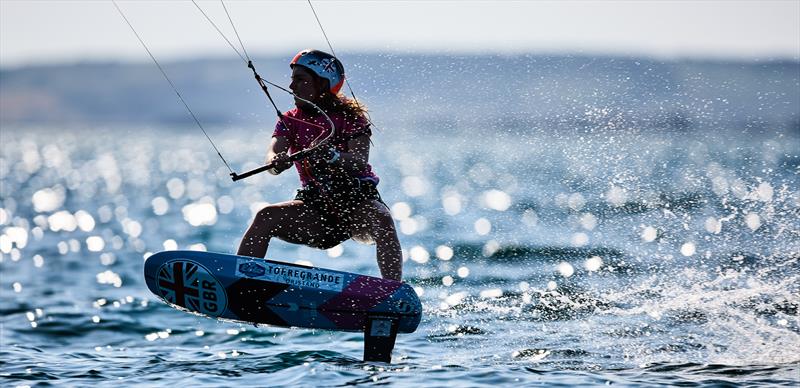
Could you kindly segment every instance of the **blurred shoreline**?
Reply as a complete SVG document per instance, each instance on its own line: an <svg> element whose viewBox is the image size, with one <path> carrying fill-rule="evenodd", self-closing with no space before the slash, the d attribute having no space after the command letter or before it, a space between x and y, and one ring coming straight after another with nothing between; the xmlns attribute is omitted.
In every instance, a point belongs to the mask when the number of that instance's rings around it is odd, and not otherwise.
<svg viewBox="0 0 800 388"><path fill-rule="evenodd" d="M434 127L443 132L457 132L462 123L472 126L477 122L501 131L539 128L592 130L649 129L684 131L725 128L738 132L781 131L800 132L800 62L793 60L756 60L682 59L666 60L642 57L579 55L443 55L390 53L345 55L344 59L355 94L377 113L377 124ZM95 62L18 67L0 70L0 125L9 130L19 125L104 125L145 124L190 127L194 125L172 90L152 63L125 63ZM166 71L204 125L272 126L276 116L248 70L237 60L205 58L162 63ZM288 84L288 68L283 57L255 58L259 73L274 83ZM285 92L270 88L280 109L289 109L292 103Z"/></svg>

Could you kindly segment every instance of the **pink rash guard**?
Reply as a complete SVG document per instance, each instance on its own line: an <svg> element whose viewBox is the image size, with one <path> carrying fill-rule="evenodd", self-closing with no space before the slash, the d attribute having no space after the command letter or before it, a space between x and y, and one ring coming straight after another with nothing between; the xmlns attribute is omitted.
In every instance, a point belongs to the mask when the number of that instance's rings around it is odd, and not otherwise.
<svg viewBox="0 0 800 388"><path fill-rule="evenodd" d="M284 127L279 119L272 136L277 137L285 137L289 142L289 153L294 153L310 147L314 140L323 139L328 133L330 124L326 118L320 114L309 114L297 108L284 112L284 121L288 128ZM348 141L363 135L372 136L368 121L362 115L354 120L341 113L328 114L335 125L336 132L330 143L340 152L349 152ZM305 188L313 179L306 159L294 162L300 177L301 183ZM371 165L367 164L366 168L355 178L372 181L376 186L380 179L373 171Z"/></svg>

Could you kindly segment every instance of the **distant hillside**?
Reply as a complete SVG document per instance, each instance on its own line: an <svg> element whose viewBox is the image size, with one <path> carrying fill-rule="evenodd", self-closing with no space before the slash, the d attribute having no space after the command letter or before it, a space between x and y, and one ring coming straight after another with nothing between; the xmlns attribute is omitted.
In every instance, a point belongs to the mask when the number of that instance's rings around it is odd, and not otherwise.
<svg viewBox="0 0 800 388"><path fill-rule="evenodd" d="M695 128L746 128L773 126L800 127L800 62L781 62L659 61L648 59L577 56L458 56L371 54L344 57L355 94L375 112L374 120L447 130L477 125L501 128L582 127L626 125L683 130ZM184 108L153 64L90 63L53 66L40 66L0 71L0 124L156 123L193 125ZM196 60L163 64L166 70L203 123L243 125L272 125L276 116L247 68L240 61ZM289 71L285 58L258 58L254 61L263 76L278 84L288 84ZM290 107L290 100L284 92L272 89L281 110Z"/></svg>

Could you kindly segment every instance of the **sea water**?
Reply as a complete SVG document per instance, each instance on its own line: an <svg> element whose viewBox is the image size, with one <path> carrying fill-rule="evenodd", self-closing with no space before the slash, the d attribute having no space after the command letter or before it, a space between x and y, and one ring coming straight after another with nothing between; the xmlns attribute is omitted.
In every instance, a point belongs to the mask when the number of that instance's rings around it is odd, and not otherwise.
<svg viewBox="0 0 800 388"><path fill-rule="evenodd" d="M398 336L392 364L362 363L362 334L244 325L195 316L171 308L147 291L142 274L143 260L154 252L175 248L233 253L255 212L266 204L291 199L299 182L293 170L278 176L262 174L236 183L197 129L89 126L76 128L4 127L0 165L0 312L0 378L3 386L73 385L78 386L323 386L362 385L451 386L733 384L797 386L800 376L800 133L793 127L746 130L735 128L682 129L597 126L571 130L538 126L490 129L465 125L459 132L387 123L374 132L371 161L381 178L380 190L395 219L404 254L404 279L416 289L425 309L418 331ZM350 241L324 252L275 240L269 248L268 258L378 276L374 248ZM229 164L239 172L260 165L270 128L245 129L232 126L210 129Z"/></svg>

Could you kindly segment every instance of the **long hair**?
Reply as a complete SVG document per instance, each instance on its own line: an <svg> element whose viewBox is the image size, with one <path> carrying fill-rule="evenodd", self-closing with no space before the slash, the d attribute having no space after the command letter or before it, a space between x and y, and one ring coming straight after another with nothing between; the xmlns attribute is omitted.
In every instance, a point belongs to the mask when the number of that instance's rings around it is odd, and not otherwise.
<svg viewBox="0 0 800 388"><path fill-rule="evenodd" d="M348 97L341 93L335 96L332 94L328 93L322 100L320 106L322 109L329 110L334 112L338 111L343 113L348 116L357 117L366 115L368 108L363 104L364 103Z"/></svg>
<svg viewBox="0 0 800 388"><path fill-rule="evenodd" d="M335 112L339 112L343 113L347 116L355 118L367 115L367 108L362 101L357 101L346 96L340 92L335 95L331 93L328 80L317 76L313 74L322 90L322 94L320 99L317 103L321 109L331 113Z"/></svg>

